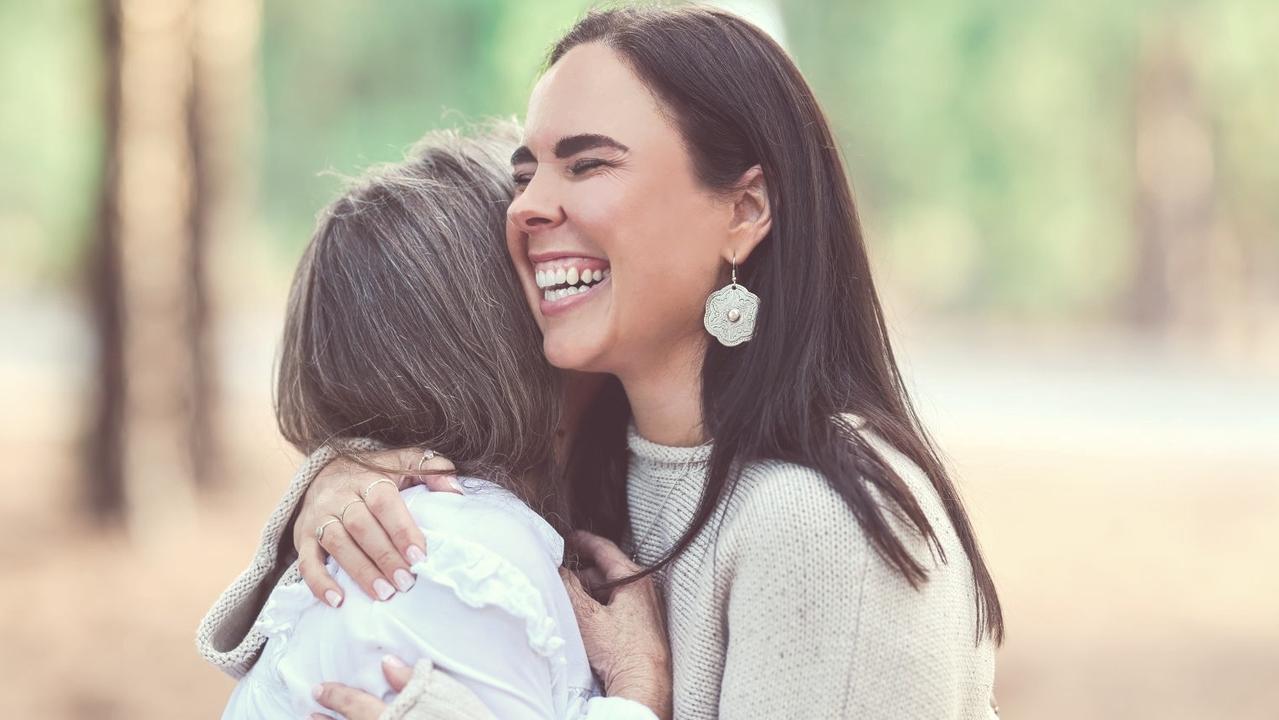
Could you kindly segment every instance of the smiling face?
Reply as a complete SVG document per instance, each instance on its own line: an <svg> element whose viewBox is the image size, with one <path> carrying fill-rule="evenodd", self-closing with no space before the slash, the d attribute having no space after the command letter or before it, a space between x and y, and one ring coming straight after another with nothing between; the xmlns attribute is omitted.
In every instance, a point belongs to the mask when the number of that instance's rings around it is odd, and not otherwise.
<svg viewBox="0 0 1279 720"><path fill-rule="evenodd" d="M701 323L706 299L728 268L724 259L734 207L699 182L680 135L653 94L610 48L590 43L571 50L542 77L531 95L525 126L525 143L511 159L518 189L508 212L508 247L535 317L544 332L544 351L550 363L562 368L624 375L703 348L707 338Z"/></svg>

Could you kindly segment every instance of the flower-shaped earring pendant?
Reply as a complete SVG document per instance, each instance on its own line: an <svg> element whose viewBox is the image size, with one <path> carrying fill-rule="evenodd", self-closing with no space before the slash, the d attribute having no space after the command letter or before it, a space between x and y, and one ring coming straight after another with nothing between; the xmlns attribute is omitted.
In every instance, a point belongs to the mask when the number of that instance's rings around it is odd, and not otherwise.
<svg viewBox="0 0 1279 720"><path fill-rule="evenodd" d="M753 336L760 302L760 298L736 282L736 265L734 256L731 283L708 296L705 309L704 322L705 329L724 346L733 347L749 341Z"/></svg>

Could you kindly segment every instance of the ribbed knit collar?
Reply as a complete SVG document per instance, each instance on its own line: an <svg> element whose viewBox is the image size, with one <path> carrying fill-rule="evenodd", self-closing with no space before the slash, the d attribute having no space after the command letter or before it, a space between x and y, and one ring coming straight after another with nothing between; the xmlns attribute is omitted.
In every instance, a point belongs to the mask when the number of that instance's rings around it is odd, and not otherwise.
<svg viewBox="0 0 1279 720"><path fill-rule="evenodd" d="M628 428L627 440L629 450L634 458L648 462L660 467L683 471L701 465L705 465L709 460L713 445L710 443L689 447L663 445L647 440L640 435L633 421Z"/></svg>

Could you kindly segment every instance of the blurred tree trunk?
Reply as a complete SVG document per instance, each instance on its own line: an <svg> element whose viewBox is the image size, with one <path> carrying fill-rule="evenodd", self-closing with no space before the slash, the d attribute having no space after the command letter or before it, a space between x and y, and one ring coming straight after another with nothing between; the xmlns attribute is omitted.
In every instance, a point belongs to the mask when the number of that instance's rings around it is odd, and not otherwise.
<svg viewBox="0 0 1279 720"><path fill-rule="evenodd" d="M1137 326L1164 333L1177 332L1197 338L1215 337L1228 325L1230 314L1238 309L1237 295L1247 283L1239 244L1220 208L1215 140L1179 20L1166 18L1157 26L1147 28L1138 67L1135 115L1136 214L1138 250L1130 287L1128 315Z"/></svg>
<svg viewBox="0 0 1279 720"><path fill-rule="evenodd" d="M121 39L119 6L117 2L103 1L98 4L102 65L104 147L97 214L88 265L89 310L96 337L97 353L94 407L87 437L84 500L90 515L103 523L122 519L125 508L122 453L122 420L124 400L124 381L121 309L119 301L119 252L115 219L118 196L115 178L118 161L118 123L120 100Z"/></svg>
<svg viewBox="0 0 1279 720"><path fill-rule="evenodd" d="M194 89L189 117L193 146L195 198L192 215L191 279L195 290L190 342L194 348L196 405L193 420L192 461L197 485L208 488L222 477L218 399L220 395L215 337L219 315L213 309L226 306L235 274L235 252L250 234L255 190L253 156L258 105L256 80L261 11L260 0L195 0Z"/></svg>
<svg viewBox="0 0 1279 720"><path fill-rule="evenodd" d="M144 529L171 515L180 519L191 505L192 482L196 472L191 449L199 444L201 392L208 384L198 376L209 368L197 359L204 310L193 218L199 217L194 172L194 140L189 123L193 83L193 0L104 0L102 4L108 68L106 165L93 287L99 342L100 391L86 473L91 512L101 522L128 521L130 527Z"/></svg>

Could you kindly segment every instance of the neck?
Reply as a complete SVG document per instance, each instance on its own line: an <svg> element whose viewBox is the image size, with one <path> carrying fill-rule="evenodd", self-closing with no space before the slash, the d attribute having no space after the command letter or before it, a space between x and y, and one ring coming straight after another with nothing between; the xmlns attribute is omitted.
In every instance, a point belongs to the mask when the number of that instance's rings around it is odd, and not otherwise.
<svg viewBox="0 0 1279 720"><path fill-rule="evenodd" d="M554 452L557 459L564 460L564 454L570 446L583 416L607 376L601 374L572 371L564 371L563 382L563 400L560 422L556 432Z"/></svg>
<svg viewBox="0 0 1279 720"><path fill-rule="evenodd" d="M707 439L702 422L701 389L701 374L705 349L705 338L699 338L696 342L686 343L682 348L662 354L662 361L619 376L626 393L637 430L641 436L652 442L664 445L689 447L704 443Z"/></svg>

